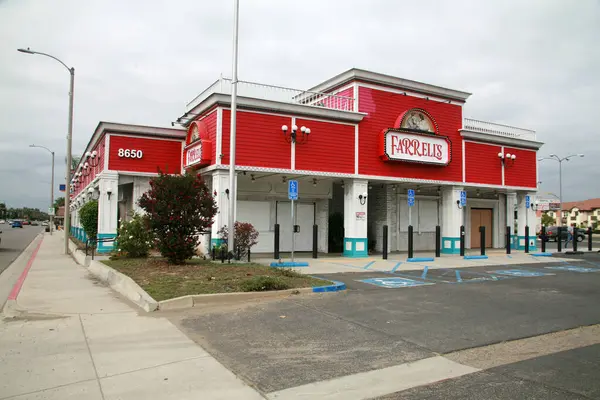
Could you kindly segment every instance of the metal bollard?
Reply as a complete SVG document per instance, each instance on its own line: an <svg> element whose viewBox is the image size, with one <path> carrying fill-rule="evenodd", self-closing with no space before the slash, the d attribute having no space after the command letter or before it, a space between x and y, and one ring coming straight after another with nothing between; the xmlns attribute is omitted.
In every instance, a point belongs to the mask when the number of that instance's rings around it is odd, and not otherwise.
<svg viewBox="0 0 600 400"><path fill-rule="evenodd" d="M312 254L312 258L314 259L318 258L318 225L314 224L313 227L313 239Z"/></svg>
<svg viewBox="0 0 600 400"><path fill-rule="evenodd" d="M280 257L280 246L279 248L280 240L280 225L275 223L274 228L274 259L278 260Z"/></svg>
<svg viewBox="0 0 600 400"><path fill-rule="evenodd" d="M241 247L239 246L237 246L237 256L236 260L241 260Z"/></svg>
<svg viewBox="0 0 600 400"><path fill-rule="evenodd" d="M247 254L247 261L250 262L251 262L251 250L249 246Z"/></svg>
<svg viewBox="0 0 600 400"><path fill-rule="evenodd" d="M508 226L506 228L506 254L511 254L511 228L512 227Z"/></svg>
<svg viewBox="0 0 600 400"><path fill-rule="evenodd" d="M223 247L220 249L220 253L221 261L223 264L225 260L225 249Z"/></svg>
<svg viewBox="0 0 600 400"><path fill-rule="evenodd" d="M461 225L460 228L460 256L464 256L465 254L465 229L464 225Z"/></svg>
<svg viewBox="0 0 600 400"><path fill-rule="evenodd" d="M579 228L575 227L573 229L573 237L572 244L573 252L577 252L578 250L578 229Z"/></svg>
<svg viewBox="0 0 600 400"><path fill-rule="evenodd" d="M593 232L591 227L588 227L588 251L592 251L592 232Z"/></svg>
<svg viewBox="0 0 600 400"><path fill-rule="evenodd" d="M541 231L541 247L542 245L541 251L544 252L546 251L546 230L545 226L542 226Z"/></svg>
<svg viewBox="0 0 600 400"><path fill-rule="evenodd" d="M525 253L529 253L529 226L525 226Z"/></svg>
<svg viewBox="0 0 600 400"><path fill-rule="evenodd" d="M388 225L384 225L383 228L383 238L382 242L383 242L382 246L383 256L383 260L388 259Z"/></svg>
<svg viewBox="0 0 600 400"><path fill-rule="evenodd" d="M560 252L562 251L562 227L558 227L557 230L557 251Z"/></svg>
<svg viewBox="0 0 600 400"><path fill-rule="evenodd" d="M414 226L410 225L408 227L408 258L413 258L414 253L413 252L413 227Z"/></svg>
<svg viewBox="0 0 600 400"><path fill-rule="evenodd" d="M216 247L214 246L212 246L211 251L211 256L212 260L215 260L216 258Z"/></svg>
<svg viewBox="0 0 600 400"><path fill-rule="evenodd" d="M480 253L483 257L485 254L485 237L486 239L485 231L485 226L480 226L479 231L480 229Z"/></svg>
<svg viewBox="0 0 600 400"><path fill-rule="evenodd" d="M436 227L436 234L435 239L436 243L435 248L435 257L441 257L441 228L438 224Z"/></svg>

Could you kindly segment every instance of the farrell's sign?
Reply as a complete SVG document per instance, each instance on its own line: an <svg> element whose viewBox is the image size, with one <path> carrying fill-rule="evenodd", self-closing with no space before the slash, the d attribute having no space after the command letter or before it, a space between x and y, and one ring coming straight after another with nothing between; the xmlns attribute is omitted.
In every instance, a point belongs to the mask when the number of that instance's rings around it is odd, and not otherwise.
<svg viewBox="0 0 600 400"><path fill-rule="evenodd" d="M186 147L185 152L184 164L184 168L196 167L197 166L210 164L210 141L206 140L200 140L193 143Z"/></svg>
<svg viewBox="0 0 600 400"><path fill-rule="evenodd" d="M433 134L426 134L414 133L390 129L382 133L382 143L383 153L380 157L385 160L400 161L442 165L448 165L451 157L450 141L444 136L440 136Z"/></svg>

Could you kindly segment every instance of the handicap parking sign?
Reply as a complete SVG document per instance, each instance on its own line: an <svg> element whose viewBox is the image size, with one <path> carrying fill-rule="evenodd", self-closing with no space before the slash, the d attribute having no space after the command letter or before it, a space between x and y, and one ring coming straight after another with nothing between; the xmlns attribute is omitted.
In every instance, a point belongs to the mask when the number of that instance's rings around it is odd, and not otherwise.
<svg viewBox="0 0 600 400"><path fill-rule="evenodd" d="M419 286L428 285L433 285L434 283L425 282L404 278L398 278L395 277L391 278L372 278L361 280L357 280L358 282L362 282L373 285L388 288L399 288Z"/></svg>
<svg viewBox="0 0 600 400"><path fill-rule="evenodd" d="M467 199L467 194L464 190L460 192L460 205L464 207L465 205L466 207Z"/></svg>
<svg viewBox="0 0 600 400"><path fill-rule="evenodd" d="M407 193L408 199L408 206L411 207L415 205L415 190L413 189L408 189Z"/></svg>
<svg viewBox="0 0 600 400"><path fill-rule="evenodd" d="M491 272L496 273L502 275L506 275L520 277L535 277L549 275L556 275L554 274L535 271L515 269L512 269L508 270L496 270Z"/></svg>

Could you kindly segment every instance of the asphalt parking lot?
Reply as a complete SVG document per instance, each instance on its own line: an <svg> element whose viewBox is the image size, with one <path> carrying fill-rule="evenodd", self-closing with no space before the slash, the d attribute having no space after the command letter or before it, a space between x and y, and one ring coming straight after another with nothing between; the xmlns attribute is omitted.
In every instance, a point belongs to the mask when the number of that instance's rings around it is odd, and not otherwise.
<svg viewBox="0 0 600 400"><path fill-rule="evenodd" d="M341 273L322 276L346 283L348 290L340 293L297 297L249 305L233 310L218 310L208 313L191 310L170 316L171 320L239 376L263 392L267 393L347 375L388 367L441 354L600 323L600 258L596 253L570 262L553 262L522 265L503 265L441 270L396 271L392 273L373 272ZM489 370L384 397L390 399L461 398L578 398L581 394L600 395L600 370L588 368L579 389L574 391L569 383L550 390L543 381L552 377L542 371L545 365L567 366L581 362L568 371L576 371L600 353L598 346L590 348L583 359L572 354L557 354ZM467 379L471 386L480 381L490 388L499 387L498 396L466 397L461 379ZM522 376L527 371L541 376L540 381ZM519 386L523 391L515 397Z"/></svg>

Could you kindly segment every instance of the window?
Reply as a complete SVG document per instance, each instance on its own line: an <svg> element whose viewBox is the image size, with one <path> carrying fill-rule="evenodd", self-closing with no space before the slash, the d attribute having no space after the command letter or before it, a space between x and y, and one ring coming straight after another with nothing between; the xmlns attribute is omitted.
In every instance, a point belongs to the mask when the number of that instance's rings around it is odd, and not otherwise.
<svg viewBox="0 0 600 400"><path fill-rule="evenodd" d="M571 221L576 221L576 217L574 215L572 218L571 216Z"/></svg>

